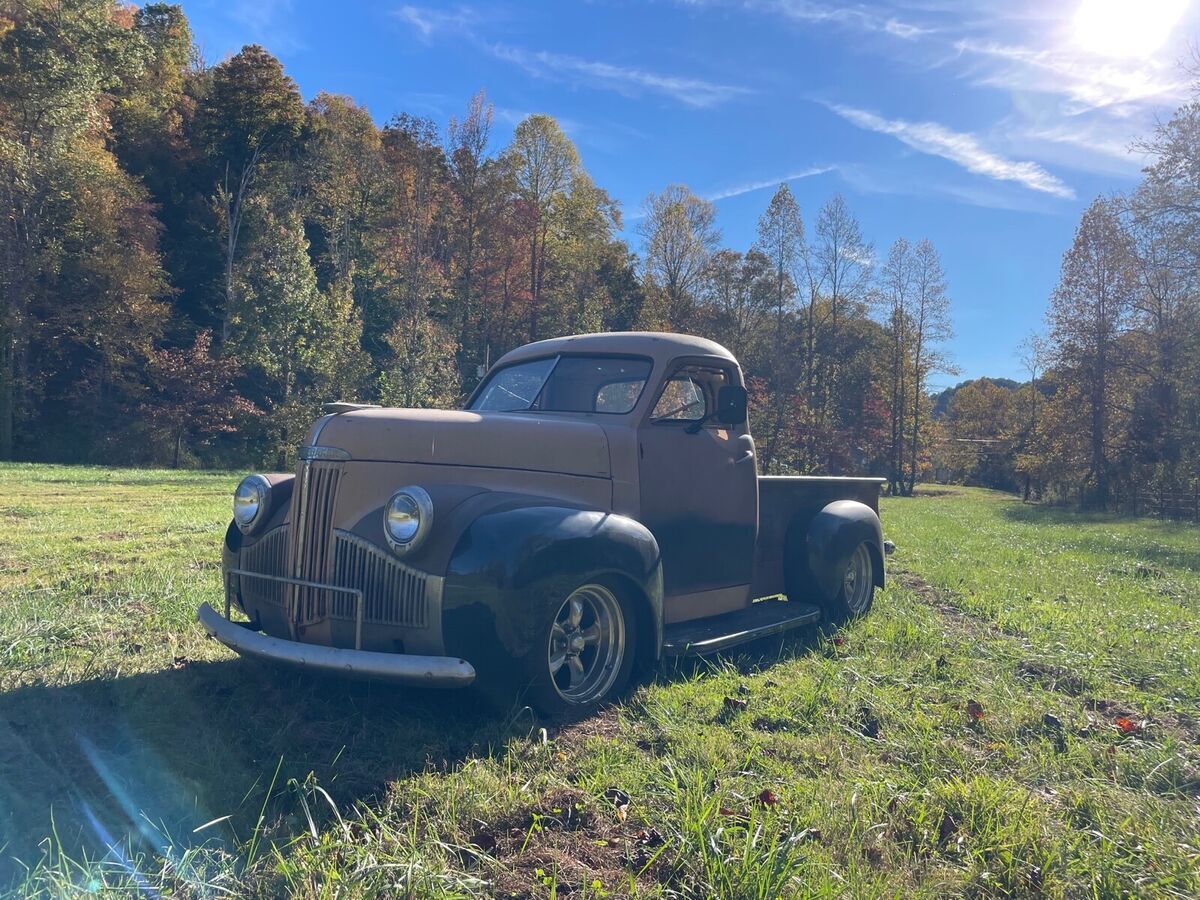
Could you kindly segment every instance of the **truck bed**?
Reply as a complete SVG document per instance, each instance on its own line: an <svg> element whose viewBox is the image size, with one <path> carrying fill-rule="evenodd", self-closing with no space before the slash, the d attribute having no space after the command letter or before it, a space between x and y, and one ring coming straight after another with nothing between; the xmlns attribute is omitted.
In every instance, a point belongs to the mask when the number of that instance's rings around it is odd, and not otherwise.
<svg viewBox="0 0 1200 900"><path fill-rule="evenodd" d="M807 523L828 503L838 500L857 500L878 513L880 492L887 479L867 477L805 476L759 476L759 526L755 554L755 579L751 592L751 597L764 597L782 594L784 589L783 557L787 527L798 517Z"/></svg>

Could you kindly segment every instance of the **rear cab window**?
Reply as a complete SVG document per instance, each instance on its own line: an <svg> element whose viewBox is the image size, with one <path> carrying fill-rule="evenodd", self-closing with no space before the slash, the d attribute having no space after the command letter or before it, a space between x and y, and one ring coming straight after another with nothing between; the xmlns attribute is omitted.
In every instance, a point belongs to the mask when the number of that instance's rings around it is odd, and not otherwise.
<svg viewBox="0 0 1200 900"><path fill-rule="evenodd" d="M642 395L653 364L645 357L564 355L516 363L493 372L467 408L477 411L527 411L624 414L633 410Z"/></svg>

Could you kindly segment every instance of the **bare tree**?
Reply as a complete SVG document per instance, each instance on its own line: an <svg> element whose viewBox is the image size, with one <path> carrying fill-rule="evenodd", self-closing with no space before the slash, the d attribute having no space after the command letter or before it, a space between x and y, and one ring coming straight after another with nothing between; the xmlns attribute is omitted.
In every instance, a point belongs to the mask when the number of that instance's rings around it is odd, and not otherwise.
<svg viewBox="0 0 1200 900"><path fill-rule="evenodd" d="M915 247L913 253L913 294L911 340L912 344L911 357L912 372L911 383L911 420L907 484L905 494L911 496L917 479L922 442L923 410L928 400L927 384L930 374L941 371L953 373L954 369L941 349L941 344L952 337L945 277L936 249L929 240L923 239Z"/></svg>
<svg viewBox="0 0 1200 900"><path fill-rule="evenodd" d="M713 204L699 197L684 185L670 185L659 194L649 194L643 206L644 215L638 230L645 243L645 268L648 279L665 294L667 322L673 328L685 328L693 318L695 301L710 257L720 243L721 235L715 223L716 210Z"/></svg>
<svg viewBox="0 0 1200 900"><path fill-rule="evenodd" d="M890 440L889 445L889 489L893 495L900 494L905 483L904 470L904 450L906 433L906 417L909 406L909 388L908 384L911 316L910 306L914 289L914 262L911 246L905 238L898 238L891 247L887 259L879 273L877 300L889 339L890 352L886 372L889 407Z"/></svg>
<svg viewBox="0 0 1200 900"><path fill-rule="evenodd" d="M578 152L553 118L547 115L535 114L524 119L517 127L506 157L517 184L519 197L526 205L529 218L529 244L530 340L537 339L542 292L546 268L546 252L551 226L581 169Z"/></svg>
<svg viewBox="0 0 1200 900"><path fill-rule="evenodd" d="M770 261L774 275L773 294L778 332L777 337L781 337L784 312L795 297L795 279L803 260L805 236L800 208L786 183L779 186L765 211L758 221L756 248Z"/></svg>
<svg viewBox="0 0 1200 900"><path fill-rule="evenodd" d="M1048 344L1045 337L1036 332L1031 332L1022 342L1018 350L1020 360L1029 377L1028 389L1029 394L1028 417L1017 449L1018 459L1029 452L1030 446L1036 439L1038 426L1039 400L1041 392L1041 377L1046 367L1049 356ZM1025 465L1018 467L1024 474L1023 501L1028 503L1033 492L1032 477L1032 467Z"/></svg>
<svg viewBox="0 0 1200 900"><path fill-rule="evenodd" d="M818 215L816 227L816 245L810 251L812 264L815 268L815 281L828 304L828 329L825 358L817 403L818 424L824 426L830 399L837 391L839 365L842 354L842 327L847 314L864 302L869 284L873 252L871 246L863 238L858 221L850 211L841 195L837 194L823 206Z"/></svg>
<svg viewBox="0 0 1200 900"><path fill-rule="evenodd" d="M469 361L465 358L470 344L469 331L474 309L474 278L482 218L487 200L484 168L493 120L493 108L482 89L471 98L465 119L450 118L446 149L452 181L458 203L459 249L462 258L458 293L461 306L459 333L459 363L464 375Z"/></svg>

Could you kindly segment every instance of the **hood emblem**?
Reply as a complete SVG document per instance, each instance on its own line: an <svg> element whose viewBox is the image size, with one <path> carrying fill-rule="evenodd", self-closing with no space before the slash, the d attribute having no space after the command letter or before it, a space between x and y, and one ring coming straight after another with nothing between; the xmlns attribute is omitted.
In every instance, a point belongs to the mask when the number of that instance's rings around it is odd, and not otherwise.
<svg viewBox="0 0 1200 900"><path fill-rule="evenodd" d="M335 447L321 446L300 446L298 451L299 460L323 460L346 461L353 459L348 451Z"/></svg>

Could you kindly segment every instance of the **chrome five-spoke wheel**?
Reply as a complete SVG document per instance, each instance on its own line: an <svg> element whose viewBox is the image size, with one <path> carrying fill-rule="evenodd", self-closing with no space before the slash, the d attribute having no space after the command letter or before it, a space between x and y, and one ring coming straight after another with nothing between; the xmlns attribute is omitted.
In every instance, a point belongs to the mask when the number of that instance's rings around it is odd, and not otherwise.
<svg viewBox="0 0 1200 900"><path fill-rule="evenodd" d="M561 699L570 704L584 705L599 701L611 690L622 672L627 646L625 618L621 603L610 589L600 584L587 584L574 591L561 605L551 627L547 651L547 662L551 684Z"/></svg>
<svg viewBox="0 0 1200 900"><path fill-rule="evenodd" d="M873 559L867 543L863 542L856 547L849 560L843 575L842 593L845 604L852 615L860 615L866 612L871 603L874 587Z"/></svg>

